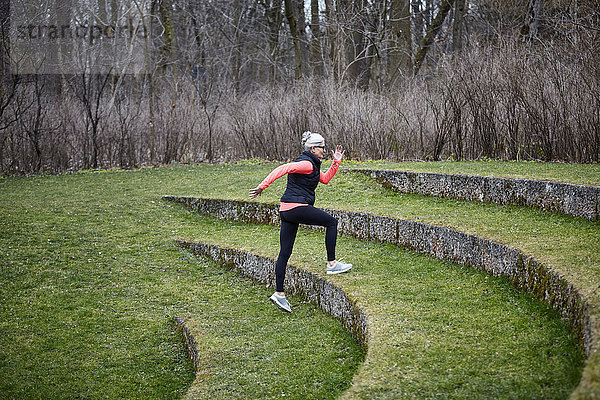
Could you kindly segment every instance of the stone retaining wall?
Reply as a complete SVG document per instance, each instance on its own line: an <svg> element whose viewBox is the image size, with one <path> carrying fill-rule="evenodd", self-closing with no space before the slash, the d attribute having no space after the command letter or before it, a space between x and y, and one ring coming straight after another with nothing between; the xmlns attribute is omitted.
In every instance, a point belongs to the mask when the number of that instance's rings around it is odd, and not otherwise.
<svg viewBox="0 0 600 400"><path fill-rule="evenodd" d="M521 205L540 208L544 210L558 212L595 221L600 220L600 187L579 185L558 182L508 178L435 173L422 173L403 171L385 170L353 169L348 171L360 172L378 180L388 187L404 193L415 193L432 196L447 197L463 200L487 202L499 204Z"/></svg>
<svg viewBox="0 0 600 400"><path fill-rule="evenodd" d="M365 313L357 306L356 301L348 297L346 293L329 281L305 270L288 265L284 284L288 293L301 293L309 300L313 302L326 312L342 321L344 325L361 344L365 350L367 345L367 319ZM209 257L220 263L237 270L240 274L251 278L263 284L275 287L275 260L234 249L216 246L193 241L177 240L178 245L197 255ZM195 343L192 348L196 348Z"/></svg>
<svg viewBox="0 0 600 400"><path fill-rule="evenodd" d="M185 318L178 316L174 316L173 321L182 337L187 353L193 365L195 373L199 371L199 359L197 343L194 336L191 333L188 327L187 327Z"/></svg>
<svg viewBox="0 0 600 400"><path fill-rule="evenodd" d="M361 239L392 243L419 252L486 271L495 276L507 276L516 287L524 291L530 292L559 312L561 318L568 321L574 334L578 337L587 357L596 343L596 336L592 329L587 304L572 284L559 274L530 256L500 243L439 226L395 218L336 210L325 210L338 219L338 231L343 234L354 236ZM279 225L278 205L253 202L209 199L188 197L164 196L164 200L179 202L194 211L220 218L238 221Z"/></svg>

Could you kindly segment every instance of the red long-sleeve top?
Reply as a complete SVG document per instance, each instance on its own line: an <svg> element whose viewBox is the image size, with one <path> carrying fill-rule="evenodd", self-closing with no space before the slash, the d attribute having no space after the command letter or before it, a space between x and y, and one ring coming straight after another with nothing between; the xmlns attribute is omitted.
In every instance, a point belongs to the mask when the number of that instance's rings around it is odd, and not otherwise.
<svg viewBox="0 0 600 400"><path fill-rule="evenodd" d="M277 179L289 173L310 174L313 170L313 164L307 160L293 162L281 165L275 169L263 180L259 186L260 189L264 190ZM326 173L320 172L319 182L327 185L336 173L341 162L340 160L334 160L334 161ZM306 206L308 204L300 203L280 202L280 211L285 211L300 206Z"/></svg>

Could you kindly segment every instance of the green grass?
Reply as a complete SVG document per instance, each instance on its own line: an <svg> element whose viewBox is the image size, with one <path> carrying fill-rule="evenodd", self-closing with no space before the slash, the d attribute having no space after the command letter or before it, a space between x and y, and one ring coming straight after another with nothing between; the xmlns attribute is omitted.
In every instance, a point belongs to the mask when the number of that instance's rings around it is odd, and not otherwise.
<svg viewBox="0 0 600 400"><path fill-rule="evenodd" d="M232 398L233 388L240 388L240 398L280 397L268 388L288 386L298 395L307 398L332 398L347 387L363 356L359 347L339 322L309 304L282 325L281 314L267 302L270 291L204 260L197 260L178 249L173 242L181 229L196 236L199 223L188 212L172 209L159 199L169 183L174 190L180 183L170 173L185 174L184 170L167 170L82 174L52 177L7 179L0 183L0 381L0 398L15 399L103 398L116 399L180 398L191 386L194 376L179 337L174 333L171 318L175 315L190 316L201 346L208 393L217 398ZM298 369L294 374L286 374L284 385L280 376L267 374L256 381L251 380L264 365L266 371ZM320 363L300 358L298 354L319 357Z"/></svg>
<svg viewBox="0 0 600 400"><path fill-rule="evenodd" d="M552 162L533 162L529 161L513 162L508 162L493 160L486 161L473 161L413 162L391 163L383 161L353 162L347 162L346 165L351 168L389 169L416 172L426 172L503 177L556 181L585 185L600 186L600 164L572 164Z"/></svg>
<svg viewBox="0 0 600 400"><path fill-rule="evenodd" d="M502 399L538 399L565 398L579 381L582 358L568 329L552 310L528 296L517 292L506 280L491 277L484 273L403 250L388 244L367 243L341 236L338 240L338 252L356 265L351 274L328 277L356 299L369 318L369 348L365 361L354 378L352 387L343 395L347 398L432 398L437 397L459 399L485 398ZM202 240L273 257L277 254L278 228L226 222L207 217L198 217ZM324 277L324 251L314 251L324 246L322 233L301 230L297 239L291 262ZM297 306L301 299L292 297L291 303L302 311L304 304Z"/></svg>
<svg viewBox="0 0 600 400"><path fill-rule="evenodd" d="M198 340L201 360L201 373L189 393L189 398L278 398L282 397L320 399L333 398L349 386L350 381L363 357L359 347L340 326L338 322L308 303L302 304L293 315L282 316L267 299L273 291L250 283L233 272L212 264L203 273L204 286L195 290L193 303L202 304L195 310L188 310L188 325Z"/></svg>
<svg viewBox="0 0 600 400"><path fill-rule="evenodd" d="M372 325L369 351L365 356L340 324L297 297L290 298L296 310L292 315L282 314L266 301L271 292L205 260L198 260L173 246L172 240L181 236L236 247L274 257L278 249L278 227L237 224L195 215L177 205L158 200L165 194L242 199L275 164L178 166L127 172L103 172L33 178L4 178L0 180L0 364L0 392L10 398L176 398L187 390L201 398L290 398L320 398L342 394L349 398L565 398L578 382L582 360L565 325L542 304L514 291L505 280L382 244L368 243L340 236L338 253L356 265L352 274L331 278L354 296L368 313ZM448 225L508 243L567 273L583 290L598 286L598 223L515 207L486 205L393 193L360 174L340 174L317 194L318 206L366 211ZM195 382L170 318L176 314L188 316L190 326L198 338L202 357L201 372ZM291 262L323 274L323 234L301 231ZM285 183L283 179L269 187L259 201L277 202ZM279 373L260 373L264 367ZM225 311L222 302L235 306Z"/></svg>

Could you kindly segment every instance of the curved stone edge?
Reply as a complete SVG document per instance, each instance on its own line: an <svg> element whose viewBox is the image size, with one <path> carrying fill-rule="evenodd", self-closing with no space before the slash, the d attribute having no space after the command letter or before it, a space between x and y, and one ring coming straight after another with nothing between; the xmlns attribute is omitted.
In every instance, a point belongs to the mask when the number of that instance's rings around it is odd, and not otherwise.
<svg viewBox="0 0 600 400"><path fill-rule="evenodd" d="M568 322L573 333L583 347L586 356L590 361L590 356L598 347L597 320L590 316L588 303L575 287L562 276L531 256L503 244L448 228L409 220L341 210L324 209L338 219L338 232L365 240L392 243L408 249L460 264L483 270L494 276L506 276L516 288L530 293L557 311L562 319ZM235 221L279 225L278 204L262 203L243 201L171 196L163 196L164 200L181 203L190 210L215 217ZM595 387L600 385L600 378L591 373L586 375L586 369L596 367L586 363L582 380L579 385L590 385Z"/></svg>
<svg viewBox="0 0 600 400"><path fill-rule="evenodd" d="M486 202L507 205L518 205L539 208L543 210L557 212L594 221L600 220L600 187L557 182L525 179L452 174L383 170L361 169L350 169L346 172L356 172L365 174L381 182L387 187L403 193L414 193L432 196L453 198L462 200Z"/></svg>
<svg viewBox="0 0 600 400"><path fill-rule="evenodd" d="M197 342L195 338L189 329L187 325L187 319L181 316L174 316L173 321L177 329L181 336L187 353L189 358L193 365L194 371L198 373L200 361L198 350Z"/></svg>
<svg viewBox="0 0 600 400"><path fill-rule="evenodd" d="M355 300L350 298L344 291L329 281L303 269L288 265L284 283L287 293L299 293L316 304L324 311L341 321L345 327L361 345L366 351L368 339L367 318L363 310L359 308ZM208 257L219 263L235 270L239 273L269 287L275 287L275 260L236 249L207 244L201 242L178 239L176 243L182 248L190 251L195 255ZM197 351L190 356L197 370ZM196 349L195 340L189 345ZM185 342L187 347L188 340L184 333Z"/></svg>

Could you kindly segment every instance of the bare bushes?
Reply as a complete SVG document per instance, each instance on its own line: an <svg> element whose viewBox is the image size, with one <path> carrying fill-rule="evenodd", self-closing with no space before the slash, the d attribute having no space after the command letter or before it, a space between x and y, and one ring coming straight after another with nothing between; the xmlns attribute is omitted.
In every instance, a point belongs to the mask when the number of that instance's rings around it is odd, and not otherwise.
<svg viewBox="0 0 600 400"><path fill-rule="evenodd" d="M34 172L48 170L53 166L63 166L68 164L69 150L66 144L66 134L62 121L57 120L53 117L60 113L60 105L52 95L48 93L47 87L52 85L52 81L43 76L27 76L18 78L19 84L11 87L11 100L7 108L3 110L3 120L10 121L0 132L0 169L5 170L23 172Z"/></svg>
<svg viewBox="0 0 600 400"><path fill-rule="evenodd" d="M288 89L284 87L263 88L230 101L225 110L227 117L222 123L226 125L221 131L228 132L232 142L231 151L231 156L235 158L260 158L282 160L290 157L297 152L300 134L309 128L308 114L304 102L300 97L301 91L299 86L295 86Z"/></svg>
<svg viewBox="0 0 600 400"><path fill-rule="evenodd" d="M265 88L232 101L227 107L228 119L233 135L232 139L238 142L237 148L243 149L242 156L284 160L293 157L301 150L300 141L301 133L306 130L322 133L330 145L340 144L348 149L348 156L355 158L395 158L403 151L402 144L408 141L402 136L403 122L398 113L394 108L389 97L346 87L342 87L323 81L306 80L298 83L291 87L277 87Z"/></svg>
<svg viewBox="0 0 600 400"><path fill-rule="evenodd" d="M114 76L78 76L62 77L40 75L21 80L5 116L7 120L15 119L7 128L0 130L0 170L15 173L61 172L72 170L119 167L132 168L148 165L165 164L174 161L202 161L208 159L209 143L207 116L202 112L198 90L186 79L164 80L154 84L152 93L147 77L118 79ZM227 147L228 137L216 130L211 144L214 148L223 149ZM212 115L212 122L217 124L220 117ZM224 156L219 156L216 160L224 160Z"/></svg>
<svg viewBox="0 0 600 400"><path fill-rule="evenodd" d="M234 132L232 140L238 142L236 156L281 159L293 157L298 151L300 134L304 129L322 132L331 144L343 144L348 150L348 156L357 159L386 159L395 160L418 159L470 159L493 158L508 160L531 160L581 162L598 162L600 154L600 58L597 52L586 51L583 45L539 48L518 43L503 43L502 46L470 50L460 61L450 59L432 75L405 83L402 87L382 93L335 85L327 82L303 81L287 87L264 88L241 97L229 104L223 132Z"/></svg>
<svg viewBox="0 0 600 400"><path fill-rule="evenodd" d="M127 168L178 162L226 161L248 158L283 160L295 157L301 149L300 138L304 130L322 132L330 145L342 144L352 159L427 160L498 158L508 160L532 160L579 162L598 162L600 157L600 55L592 41L581 40L575 43L541 47L515 42L465 51L461 60L449 59L428 75L408 80L400 87L375 91L340 85L324 80L301 80L285 85L266 86L235 96L205 79L198 81L185 76L165 77L66 76L22 76L17 85L5 84L5 96L0 109L0 170L15 173L56 172L93 168Z"/></svg>
<svg viewBox="0 0 600 400"><path fill-rule="evenodd" d="M450 105L443 117L436 117L438 121L451 121L447 143L443 154L461 159L477 159L483 157L501 158L506 160L533 159L548 161L556 160L572 162L597 162L600 156L600 143L598 139L600 128L598 117L600 113L600 83L597 72L588 70L600 62L599 55L575 49L558 51L554 48L532 49L524 47L504 46L500 49L483 51L479 50L472 51L458 66L447 68L435 81L443 87L442 96ZM584 53L595 61L581 59Z"/></svg>

